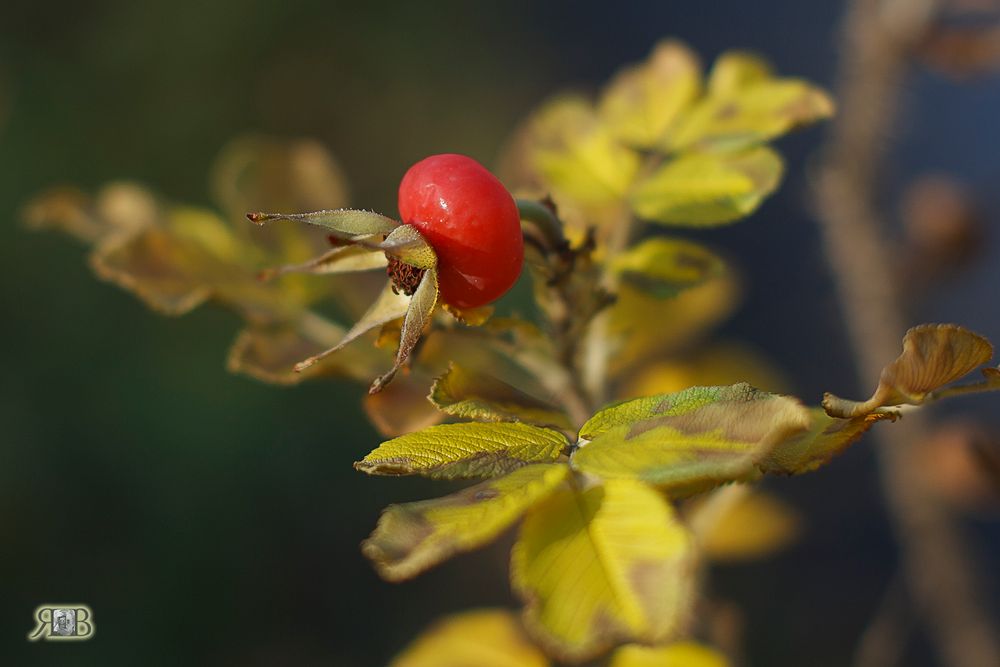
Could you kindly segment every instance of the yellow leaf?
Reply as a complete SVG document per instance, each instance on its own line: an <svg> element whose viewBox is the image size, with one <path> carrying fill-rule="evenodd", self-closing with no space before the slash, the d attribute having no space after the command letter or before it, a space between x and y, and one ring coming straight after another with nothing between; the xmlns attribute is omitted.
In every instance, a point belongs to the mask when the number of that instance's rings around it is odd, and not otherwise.
<svg viewBox="0 0 1000 667"><path fill-rule="evenodd" d="M464 612L446 617L435 623L402 652L394 658L389 667L548 667L550 663L542 652L526 638L517 619L509 611L496 609L483 609Z"/></svg>
<svg viewBox="0 0 1000 667"><path fill-rule="evenodd" d="M692 642L680 642L660 647L650 647L634 645L623 646L613 654L609 667L729 667L729 661L719 652L708 647Z"/></svg>
<svg viewBox="0 0 1000 667"><path fill-rule="evenodd" d="M650 238L630 248L610 260L609 269L646 293L661 298L671 297L686 289L696 286L711 278L722 274L725 266L720 258L700 244L677 238Z"/></svg>
<svg viewBox="0 0 1000 667"><path fill-rule="evenodd" d="M339 208L346 204L348 197L342 169L331 154L317 141L305 139L287 141L261 136L252 135L238 138L227 144L219 153L212 168L210 178L213 196L233 220L242 219L247 212L265 210L292 211L310 211Z"/></svg>
<svg viewBox="0 0 1000 667"><path fill-rule="evenodd" d="M440 499L389 506L383 513L374 532L362 545L362 553L373 561L380 575L388 581L399 581L411 578L458 553L471 550L490 542L520 518L529 507L551 493L566 477L569 471L566 465L538 464L520 468L506 476L487 481Z"/></svg>
<svg viewBox="0 0 1000 667"><path fill-rule="evenodd" d="M692 386L724 385L747 382L755 387L773 392L785 393L788 383L782 372L776 368L756 350L735 342L712 343L684 352L669 359L641 366L625 385L621 398L641 397L656 394L677 392Z"/></svg>
<svg viewBox="0 0 1000 667"><path fill-rule="evenodd" d="M708 93L710 97L721 97L737 93L748 86L766 81L772 78L773 74L771 66L764 60L755 54L737 51L728 51L719 56L713 65L708 82Z"/></svg>
<svg viewBox="0 0 1000 667"><path fill-rule="evenodd" d="M583 98L569 96L555 99L544 106L533 118L527 130L528 160L530 167L538 176L543 186L549 189L560 204L567 199L585 206L604 206L622 201L638 171L640 162L638 154L620 144L598 119L591 104Z"/></svg>
<svg viewBox="0 0 1000 667"><path fill-rule="evenodd" d="M833 102L825 91L803 80L760 78L759 73L750 75L750 81L735 85L723 79L731 73L724 72L719 75L715 88L721 90L706 97L680 119L667 139L666 148L671 151L682 151L696 149L735 150L770 140L799 127L830 117L834 111Z"/></svg>
<svg viewBox="0 0 1000 667"><path fill-rule="evenodd" d="M605 408L589 420L580 431L581 446L572 453L571 464L574 469L606 479L638 479L658 486L674 497L682 497L728 482L754 480L761 475L756 465L779 443L808 429L809 412L796 399L761 392L744 383L725 387L695 387L681 392L632 400Z"/></svg>
<svg viewBox="0 0 1000 667"><path fill-rule="evenodd" d="M756 491L746 495L723 512L699 538L702 553L707 559L719 562L730 562L762 558L783 549L797 538L801 524L801 516L788 505L774 496L761 491ZM697 506L690 511L698 512Z"/></svg>
<svg viewBox="0 0 1000 667"><path fill-rule="evenodd" d="M681 43L674 41L663 41L654 48L647 61L624 69L608 84L600 103L600 115L611 132L625 143L641 148L652 148L659 145L667 129L701 92L701 69L697 56Z"/></svg>
<svg viewBox="0 0 1000 667"><path fill-rule="evenodd" d="M993 348L987 339L959 326L950 324L934 325L926 324L909 329L903 340L903 353L882 371L878 386L871 398L863 402L845 400L828 393L824 396L823 405L829 415L836 417L854 417L868 414L882 407L905 404L920 405L931 392L959 379L992 358Z"/></svg>
<svg viewBox="0 0 1000 667"><path fill-rule="evenodd" d="M515 422L488 423L467 422L439 425L401 436L383 443L355 465L355 469L374 475L403 475L416 474L433 478L445 479L499 476L528 464L556 461L569 444L567 438L557 431Z"/></svg>
<svg viewBox="0 0 1000 667"><path fill-rule="evenodd" d="M430 399L439 409L451 415L484 421L519 421L542 426L550 426L565 430L572 428L569 418L561 408L549 402L536 398L497 378L480 372L474 372L461 366L452 364L446 373L436 380L431 390Z"/></svg>
<svg viewBox="0 0 1000 667"><path fill-rule="evenodd" d="M644 484L628 480L617 480L582 491L566 486L535 507L527 515L512 553L511 576L514 589L525 601L525 626L555 655L573 661L592 657L621 641L662 642L684 630L689 613L695 577L691 537L662 496Z"/></svg>
<svg viewBox="0 0 1000 667"><path fill-rule="evenodd" d="M688 348L734 310L739 298L739 288L733 275L726 272L677 295L674 299L657 299L626 283L619 287L616 302L608 309L609 325L609 342L614 353L611 362L612 373L619 376L637 365L645 366L655 358Z"/></svg>
<svg viewBox="0 0 1000 667"><path fill-rule="evenodd" d="M780 156L769 148L759 146L737 152L684 154L671 160L644 179L638 182L628 198L634 211L641 218L666 224L698 226L711 226L734 221L750 214L778 187L784 167Z"/></svg>

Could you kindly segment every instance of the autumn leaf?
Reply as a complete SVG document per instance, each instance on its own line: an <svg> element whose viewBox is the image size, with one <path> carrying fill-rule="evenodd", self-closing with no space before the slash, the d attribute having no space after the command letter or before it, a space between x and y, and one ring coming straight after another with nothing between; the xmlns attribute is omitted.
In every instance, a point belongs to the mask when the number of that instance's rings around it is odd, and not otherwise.
<svg viewBox="0 0 1000 667"><path fill-rule="evenodd" d="M603 485L581 490L568 484L529 510L512 553L511 578L515 591L526 603L524 615L527 630L555 655L574 661L592 657L616 644L629 641L661 642L684 630L692 602L694 579L694 560L691 537L662 496L644 484L630 480L612 480Z"/></svg>
<svg viewBox="0 0 1000 667"><path fill-rule="evenodd" d="M571 455L571 464L576 470L606 479L638 479L657 486L673 497L681 497L733 481L754 481L761 473L757 466L775 446L808 428L810 414L797 400L760 391L744 383L727 387L695 387L682 392L627 401L600 411L585 424L579 435L585 440Z"/></svg>
<svg viewBox="0 0 1000 667"><path fill-rule="evenodd" d="M491 541L520 518L527 509L552 492L570 474L566 465L537 464L522 467L503 477L492 479L459 492L439 499L389 506L383 513L374 532L362 545L362 552L373 561L380 575L391 582L410 578L458 553L474 549Z"/></svg>

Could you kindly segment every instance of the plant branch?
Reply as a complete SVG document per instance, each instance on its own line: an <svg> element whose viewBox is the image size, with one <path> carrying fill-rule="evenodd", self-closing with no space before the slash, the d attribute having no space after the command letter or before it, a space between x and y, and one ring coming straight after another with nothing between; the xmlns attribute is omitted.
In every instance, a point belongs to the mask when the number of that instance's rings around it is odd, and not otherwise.
<svg viewBox="0 0 1000 667"><path fill-rule="evenodd" d="M878 377L885 360L894 358L907 320L891 271L891 256L883 241L886 227L877 208L876 176L883 170L886 157L885 141L896 121L898 99L913 44L923 35L936 7L935 0L854 0L849 6L841 50L843 54L838 95L842 110L834 124L819 169L815 196L829 258L861 376ZM1000 664L1000 636L977 596L979 573L952 515L927 492L909 448L925 428L922 415L914 414L893 428L881 431L878 451L882 481L891 518L901 549L901 567L909 592L945 664L957 667L977 667Z"/></svg>

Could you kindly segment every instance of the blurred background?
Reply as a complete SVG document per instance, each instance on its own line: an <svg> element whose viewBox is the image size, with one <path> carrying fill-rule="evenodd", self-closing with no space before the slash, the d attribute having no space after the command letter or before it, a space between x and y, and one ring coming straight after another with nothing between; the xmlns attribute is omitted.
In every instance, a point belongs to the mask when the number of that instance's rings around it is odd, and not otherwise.
<svg viewBox="0 0 1000 667"><path fill-rule="evenodd" d="M460 557L405 585L382 583L357 549L385 504L444 494L440 483L363 477L350 466L380 440L360 410L361 388L330 380L282 390L225 372L225 353L238 327L237 317L213 307L174 320L151 313L129 294L93 278L84 249L60 235L31 233L20 224L20 209L30 197L53 184L72 183L91 190L113 178L143 182L170 200L211 206L208 177L213 157L229 140L249 132L318 139L333 152L347 175L353 205L395 214L395 187L407 166L429 153L460 152L494 165L508 134L543 98L560 89L596 90L619 66L643 58L662 36L683 38L708 62L729 47L759 51L782 73L834 85L843 3L798 0L637 2L376 3L262 0L26 3L15 0L0 8L0 310L0 355L0 535L0 663L14 665L210 664L380 666L438 615L476 606L513 604L505 574L509 542ZM896 550L882 507L873 453L868 438L818 474L766 482L805 516L802 539L774 559L714 569L709 591L741 608L747 665L849 665L856 644L896 571ZM906 85L900 122L889 137L892 159L883 184L903 249L919 246L920 214L948 199L977 235L961 267L912 280L915 321L955 321L1000 341L1000 236L996 232L1000 210L1000 60L986 42L977 49L941 40L930 45ZM749 221L699 235L739 263L747 285L744 305L722 332L755 346L783 371L791 391L814 404L824 391L863 396L876 379L854 377L839 307L807 196L810 158L825 138L822 125L780 141L789 169L783 187ZM98 634L92 641L70 646L25 642L36 604L77 600L93 607ZM1000 531L995 503L948 498L962 507L964 525L985 564L1000 562ZM990 437L1000 426L995 399L987 396L934 408L938 420L969 420ZM937 664L918 626L907 642L905 665ZM927 174L947 174L943 196L918 185ZM981 584L986 597L997 602L996 577ZM991 2L955 3L983 8L987 20L998 10Z"/></svg>

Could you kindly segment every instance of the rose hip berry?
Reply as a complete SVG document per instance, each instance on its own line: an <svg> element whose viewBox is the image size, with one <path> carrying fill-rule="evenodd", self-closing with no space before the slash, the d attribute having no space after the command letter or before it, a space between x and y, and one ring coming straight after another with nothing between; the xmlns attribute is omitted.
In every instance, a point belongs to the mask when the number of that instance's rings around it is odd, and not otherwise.
<svg viewBox="0 0 1000 667"><path fill-rule="evenodd" d="M523 240L518 209L511 195L496 177L472 158L456 154L442 154L428 157L413 165L404 175L399 188L399 209L402 221L417 228L437 253L440 296L443 301L458 308L474 308L492 302L509 290L519 276L523 261Z"/></svg>

